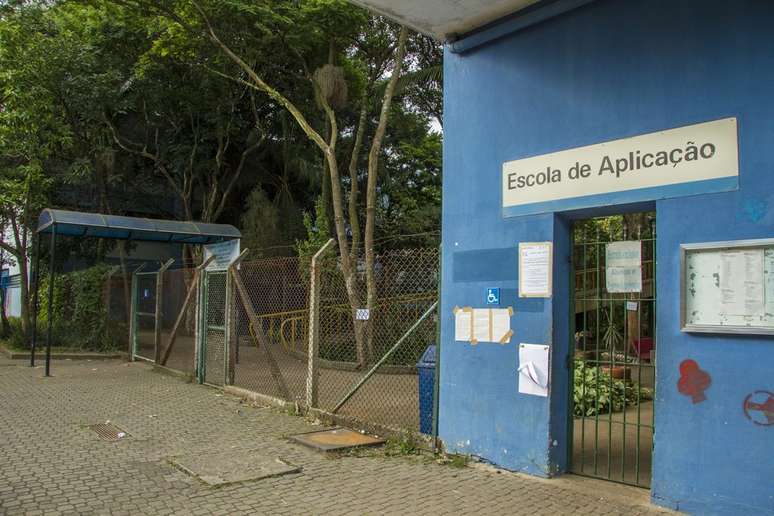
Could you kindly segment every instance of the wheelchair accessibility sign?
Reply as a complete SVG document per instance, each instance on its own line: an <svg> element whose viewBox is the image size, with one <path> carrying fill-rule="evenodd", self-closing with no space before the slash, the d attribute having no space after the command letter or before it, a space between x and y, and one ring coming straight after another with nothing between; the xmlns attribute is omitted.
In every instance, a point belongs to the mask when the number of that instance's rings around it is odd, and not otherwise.
<svg viewBox="0 0 774 516"><path fill-rule="evenodd" d="M500 288L488 288L486 295L486 305L500 305Z"/></svg>

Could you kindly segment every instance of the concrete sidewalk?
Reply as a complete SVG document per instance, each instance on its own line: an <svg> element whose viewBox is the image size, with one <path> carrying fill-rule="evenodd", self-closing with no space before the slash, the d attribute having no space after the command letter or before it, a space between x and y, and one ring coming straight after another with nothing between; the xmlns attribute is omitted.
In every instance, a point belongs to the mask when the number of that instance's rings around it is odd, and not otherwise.
<svg viewBox="0 0 774 516"><path fill-rule="evenodd" d="M572 477L547 481L481 467L456 468L421 457L348 456L331 458L285 440L287 435L319 429L302 418L286 415L271 408L251 407L216 390L152 371L149 365L116 361L54 361L52 378L42 378L42 369L0 357L0 514L468 514L654 514L664 512L648 505L646 491ZM302 469L299 473L213 488L177 469L170 463L176 456L234 451L257 452L266 457L279 458ZM118 442L103 442L88 426L109 421L131 434Z"/></svg>

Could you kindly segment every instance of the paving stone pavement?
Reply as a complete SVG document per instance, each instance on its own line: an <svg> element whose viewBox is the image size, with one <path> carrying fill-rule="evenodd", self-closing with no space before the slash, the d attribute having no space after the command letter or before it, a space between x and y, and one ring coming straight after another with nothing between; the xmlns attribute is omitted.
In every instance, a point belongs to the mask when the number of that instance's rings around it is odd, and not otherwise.
<svg viewBox="0 0 774 516"><path fill-rule="evenodd" d="M454 468L425 459L400 457L329 457L286 440L287 435L319 429L302 418L283 414L275 409L249 406L214 389L155 372L146 364L111 361L54 361L51 378L42 378L43 368L28 368L23 362L0 359L0 514L193 514L510 514L514 515L599 514L641 515L667 513L647 504L647 492L584 480L542 480L481 467ZM219 451L256 451L302 467L300 473L213 488L171 466L172 456ZM130 437L116 442L101 441L88 425L110 421L130 433Z"/></svg>

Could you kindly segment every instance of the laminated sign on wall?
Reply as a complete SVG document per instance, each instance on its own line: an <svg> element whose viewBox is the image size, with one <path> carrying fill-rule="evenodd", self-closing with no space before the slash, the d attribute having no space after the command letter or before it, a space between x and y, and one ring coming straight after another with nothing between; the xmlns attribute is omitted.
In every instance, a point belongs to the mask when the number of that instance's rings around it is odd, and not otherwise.
<svg viewBox="0 0 774 516"><path fill-rule="evenodd" d="M519 289L519 297L541 297L550 298L552 294L552 242L520 242L519 247L519 267L518 271Z"/></svg>
<svg viewBox="0 0 774 516"><path fill-rule="evenodd" d="M453 310L455 317L455 341L469 342L474 345L480 342L492 342L502 344L508 344L513 333L510 327L510 319L513 314L512 308L489 308L483 309L467 307L462 308L456 307Z"/></svg>
<svg viewBox="0 0 774 516"><path fill-rule="evenodd" d="M623 241L606 244L606 290L610 293L634 293L642 291L641 241Z"/></svg>

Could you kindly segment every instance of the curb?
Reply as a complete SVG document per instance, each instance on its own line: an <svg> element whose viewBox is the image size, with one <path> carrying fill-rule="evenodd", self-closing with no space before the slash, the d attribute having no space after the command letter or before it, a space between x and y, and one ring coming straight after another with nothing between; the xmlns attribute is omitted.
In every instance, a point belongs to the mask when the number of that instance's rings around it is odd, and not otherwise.
<svg viewBox="0 0 774 516"><path fill-rule="evenodd" d="M102 360L123 359L127 357L126 353L118 352L108 353L86 352L75 352L71 353L65 352L52 352L50 358L60 360ZM7 349L5 346L0 345L0 353L9 359L16 360L21 360L30 359L31 353L27 351L15 351ZM36 360L45 360L45 350L41 351L36 351L35 356Z"/></svg>

